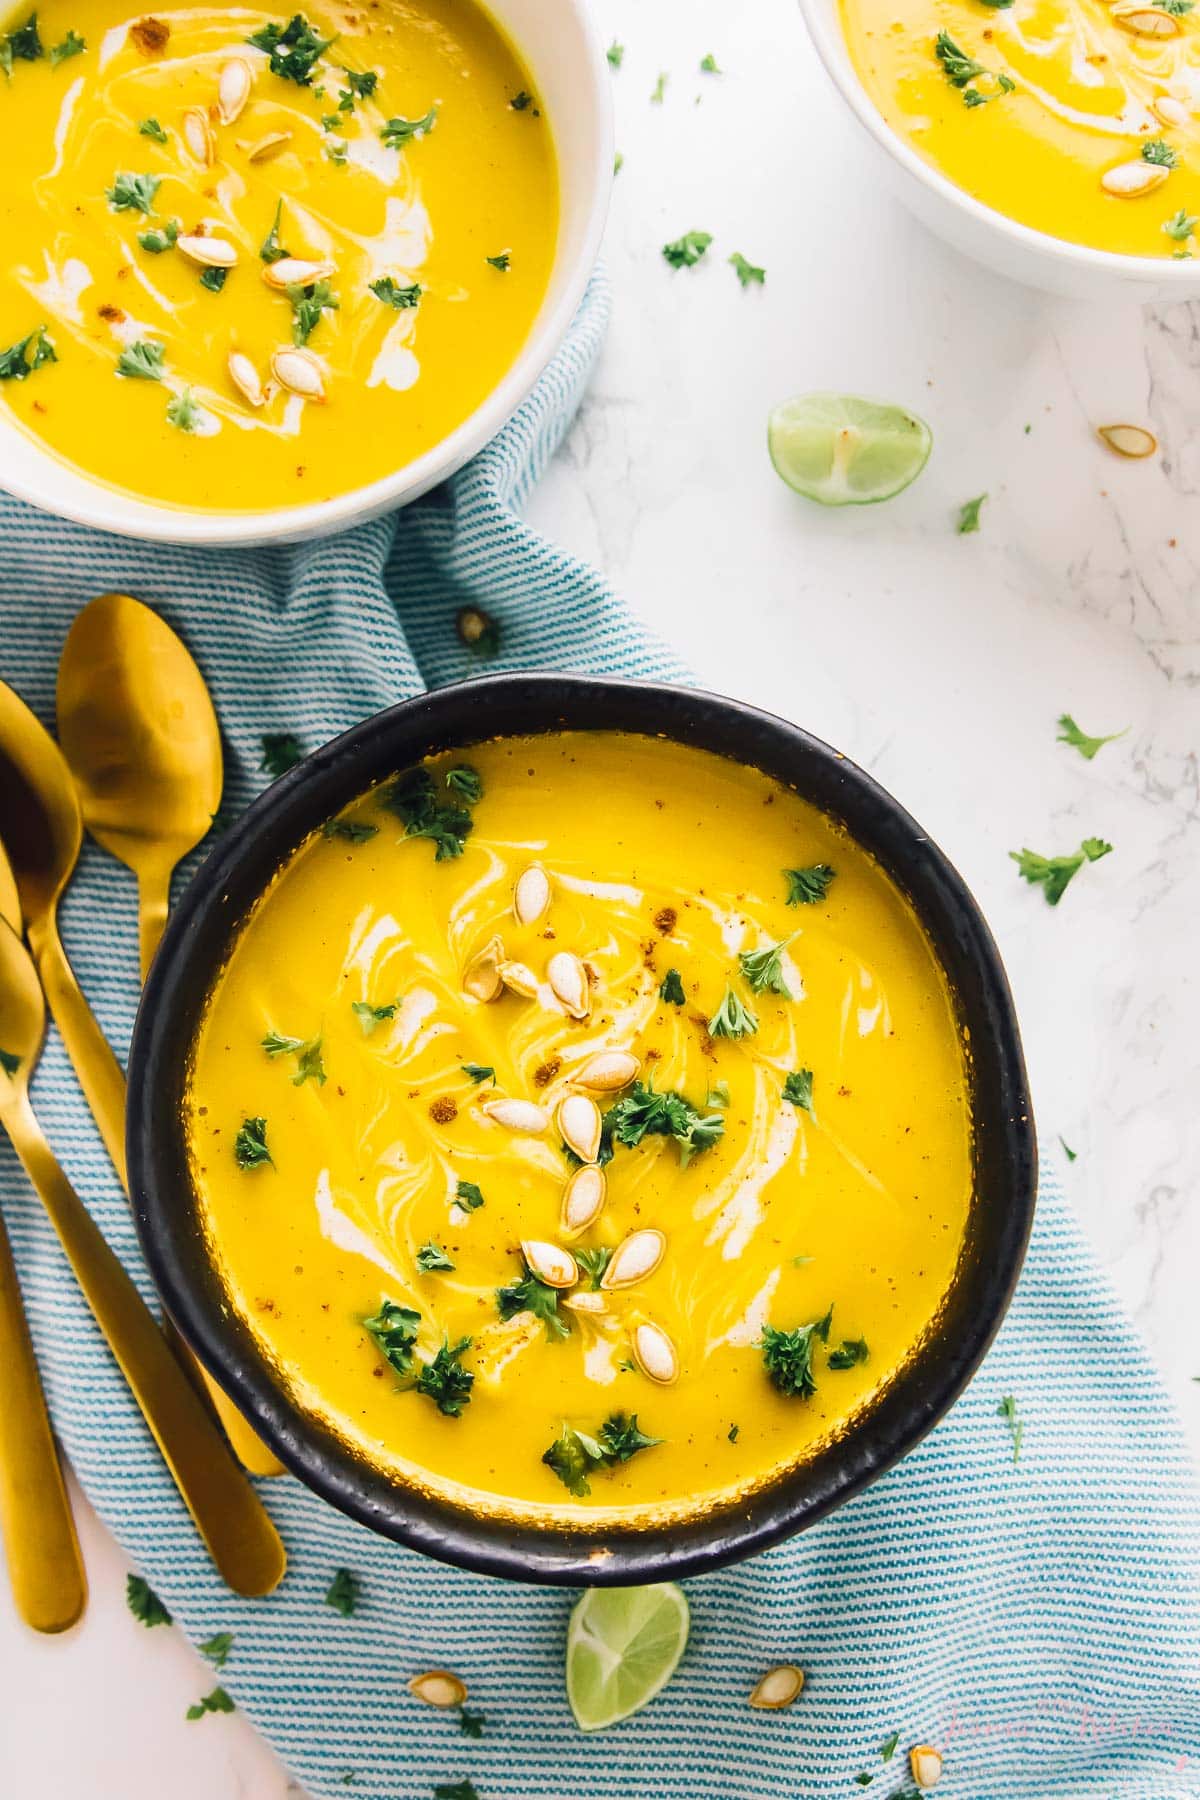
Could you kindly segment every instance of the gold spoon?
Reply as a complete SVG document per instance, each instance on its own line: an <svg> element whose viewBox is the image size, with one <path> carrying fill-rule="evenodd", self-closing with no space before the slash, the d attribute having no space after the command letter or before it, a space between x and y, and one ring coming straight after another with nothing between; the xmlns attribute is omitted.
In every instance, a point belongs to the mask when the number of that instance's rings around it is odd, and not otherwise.
<svg viewBox="0 0 1200 1800"><path fill-rule="evenodd" d="M124 1137L125 1089L122 1072L84 997L61 944L57 924L57 904L78 858L83 834L79 806L65 759L40 722L10 687L0 681L0 839L6 847L26 924L27 936L50 1007L104 1143L123 1185L126 1181Z"/></svg>
<svg viewBox="0 0 1200 1800"><path fill-rule="evenodd" d="M74 780L86 826L100 844L135 873L138 882L141 971L144 980L168 918L170 877L176 865L207 834L220 802L224 775L218 722L204 679L185 645L156 613L128 595L113 593L95 599L78 614L65 641L57 676L58 739Z"/></svg>
<svg viewBox="0 0 1200 1800"><path fill-rule="evenodd" d="M111 593L90 602L76 617L62 650L57 680L57 716L61 749L73 780L85 825L99 844L132 870L138 879L141 972L144 981L168 917L170 880L175 866L207 834L221 799L223 768L218 722L204 678L183 642L155 612L127 594ZM250 1429L224 1392L204 1375L209 1395L241 1461L261 1477L283 1474L283 1467Z"/></svg>
<svg viewBox="0 0 1200 1800"><path fill-rule="evenodd" d="M83 1292L156 1441L178 1489L222 1577L235 1592L249 1597L272 1592L287 1566L282 1543L256 1493L218 1435L218 1429L174 1356L132 1281L70 1185L43 1136L29 1102L28 1081L41 1049L45 1026L44 999L32 958L9 924L0 922L0 1040L9 1056L0 1069L0 1120L44 1205Z"/></svg>
<svg viewBox="0 0 1200 1800"><path fill-rule="evenodd" d="M35 1630L53 1634L67 1629L81 1617L87 1600L87 1581L67 1491L45 1403L8 1238L0 1218L0 1365L4 1401L0 1408L0 1527L14 1600L20 1616ZM0 920L18 934L22 924L15 882L5 854L0 845ZM0 1042L0 1063L9 1054Z"/></svg>
<svg viewBox="0 0 1200 1800"><path fill-rule="evenodd" d="M123 1188L128 1192L124 1139L125 1079L66 959L57 931L57 902L78 860L82 839L80 804L65 756L35 716L10 687L0 681L0 839L8 849L26 922L26 931L48 1001L73 1066ZM202 1380L239 1458L255 1475L280 1475L282 1468L217 1384L193 1361L178 1338L174 1339Z"/></svg>

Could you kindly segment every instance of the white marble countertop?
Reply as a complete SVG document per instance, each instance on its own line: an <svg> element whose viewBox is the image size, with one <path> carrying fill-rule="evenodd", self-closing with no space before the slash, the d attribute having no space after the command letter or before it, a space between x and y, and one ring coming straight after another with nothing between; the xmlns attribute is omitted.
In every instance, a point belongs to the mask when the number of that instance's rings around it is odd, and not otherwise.
<svg viewBox="0 0 1200 1800"><path fill-rule="evenodd" d="M533 524L600 566L709 684L786 714L862 762L904 801L958 864L994 925L1017 995L1043 1142L1055 1156L1060 1135L1078 1152L1064 1179L1101 1259L1150 1344L1200 1455L1200 1359L1193 1292L1200 1261L1200 966L1195 935L1200 889L1200 304L1155 312L1054 301L989 276L927 236L882 188L807 43L793 1L595 0L603 32L628 46L614 83L622 154L606 251L617 300L610 341L583 414L529 509ZM273 1800L297 1789L241 1717L182 1718L210 1677L175 1632L144 1632L124 1609L125 1561L103 1531L84 1516L92 1599L86 1622L65 1640L39 1641L18 1627L0 1582L0 1793L49 1800L159 1800L166 1769L173 1800ZM791 393L828 386L894 399L922 412L935 430L935 454L919 483L884 508L827 513L790 494L771 472L763 429L768 406ZM1069 851L1088 833L1109 838L1115 853L1081 874L1057 911L1017 878L1009 850ZM1093 427L1111 421L1145 423L1160 437L1161 457L1124 464L1096 443ZM1055 719L1065 709L1094 734L1130 728L1091 763L1055 741ZM695 270L671 272L659 247L689 228L713 232L713 249ZM742 291L726 260L735 249L767 269L766 287ZM959 503L986 490L980 534L955 534ZM649 102L660 70L669 74L663 104ZM698 72L710 51L725 73Z"/></svg>

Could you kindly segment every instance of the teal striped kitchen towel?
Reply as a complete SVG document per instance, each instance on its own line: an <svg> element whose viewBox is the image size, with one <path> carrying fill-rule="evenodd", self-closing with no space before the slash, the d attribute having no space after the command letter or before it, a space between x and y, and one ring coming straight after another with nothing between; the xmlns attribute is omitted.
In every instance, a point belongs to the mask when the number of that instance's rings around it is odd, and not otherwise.
<svg viewBox="0 0 1200 1800"><path fill-rule="evenodd" d="M283 1587L267 1601L238 1602L217 1581L7 1145L0 1145L0 1186L56 1425L94 1505L194 1642L228 1629L235 1641L220 1679L313 1796L430 1800L438 1784L491 1800L846 1800L862 1776L884 1798L906 1791L903 1748L924 1740L944 1750L946 1800L1177 1800L1200 1794L1200 1508L1179 1432L1148 1358L1093 1264L1049 1170L1025 1271L1007 1322L972 1385L929 1439L873 1487L798 1539L738 1567L688 1583L694 1634L678 1676L649 1709L601 1738L579 1735L563 1698L563 1646L571 1593L503 1584L445 1568L373 1536L326 1507L292 1478L262 1485L291 1557ZM608 303L596 281L565 346L513 423L456 479L410 510L318 544L239 553L162 549L99 536L0 501L0 672L51 723L57 653L76 609L102 589L127 589L159 609L190 643L215 692L228 746L226 806L240 809L262 787L262 735L292 731L310 748L387 703L478 669L453 630L458 608L480 603L502 623L498 668L560 668L683 679L686 672L622 607L600 576L533 534L519 508L566 429L601 341ZM63 910L68 950L117 1051L127 1049L138 989L133 879L89 844ZM92 1211L149 1296L129 1214L54 1035L34 1086L39 1114ZM434 1665L458 1670L486 1724L478 1741L406 1694L407 1678ZM809 1677L801 1701L785 1714L752 1712L745 1699L757 1676L779 1659L799 1662ZM323 1603L333 1572L344 1565L362 1580L359 1610L345 1620ZM997 1405L1015 1395L1025 1429L1019 1462ZM879 1747L896 1732L901 1748L887 1763Z"/></svg>

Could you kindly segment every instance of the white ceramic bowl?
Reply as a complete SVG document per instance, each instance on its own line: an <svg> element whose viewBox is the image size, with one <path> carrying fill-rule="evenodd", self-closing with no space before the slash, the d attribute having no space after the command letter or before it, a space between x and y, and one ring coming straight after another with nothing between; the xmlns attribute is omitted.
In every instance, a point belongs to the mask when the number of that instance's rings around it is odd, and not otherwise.
<svg viewBox="0 0 1200 1800"><path fill-rule="evenodd" d="M801 10L816 49L832 81L871 142L885 178L912 212L944 240L995 271L1033 286L1078 298L1156 300L1188 298L1200 291L1200 260L1158 259L1104 251L1058 239L1017 222L983 204L943 176L890 128L864 87L852 63L841 26L837 0L800 0Z"/></svg>
<svg viewBox="0 0 1200 1800"><path fill-rule="evenodd" d="M311 539L345 528L412 501L461 467L499 431L527 396L562 341L579 304L597 256L609 200L614 160L610 72L586 0L479 0L520 51L530 71L556 144L560 190L560 222L557 252L547 293L520 356L483 404L441 443L396 473L323 502L256 512L184 511L167 504L140 499L64 463L37 442L0 409L0 487L42 509L106 531L147 540L210 546L246 546Z"/></svg>

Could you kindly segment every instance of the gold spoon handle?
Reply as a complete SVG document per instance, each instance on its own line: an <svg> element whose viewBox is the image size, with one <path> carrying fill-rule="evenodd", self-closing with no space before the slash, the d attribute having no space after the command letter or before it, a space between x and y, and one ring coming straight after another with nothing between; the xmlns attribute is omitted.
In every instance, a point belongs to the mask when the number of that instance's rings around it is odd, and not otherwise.
<svg viewBox="0 0 1200 1800"><path fill-rule="evenodd" d="M137 871L138 889L139 938L141 976L144 984L165 928L169 912L170 870L162 871L139 867Z"/></svg>
<svg viewBox="0 0 1200 1800"><path fill-rule="evenodd" d="M125 1270L70 1185L45 1140L23 1090L0 1114L0 1119L48 1213L87 1300L156 1441L178 1489L222 1577L234 1591L249 1598L273 1591L287 1563L280 1538L254 1491L224 1445L215 1426Z"/></svg>
<svg viewBox="0 0 1200 1800"><path fill-rule="evenodd" d="M124 1075L83 994L63 948L52 914L46 921L31 921L28 930L29 941L49 1005L86 1099L123 1188L128 1189L124 1138L126 1092Z"/></svg>
<svg viewBox="0 0 1200 1800"><path fill-rule="evenodd" d="M0 1221L0 1368L3 1372L3 1402L0 1406L0 1523L13 1595L19 1614L32 1629L46 1633L64 1632L82 1616L87 1597L87 1582L77 1535L25 1318L17 1275L6 1232Z"/></svg>

